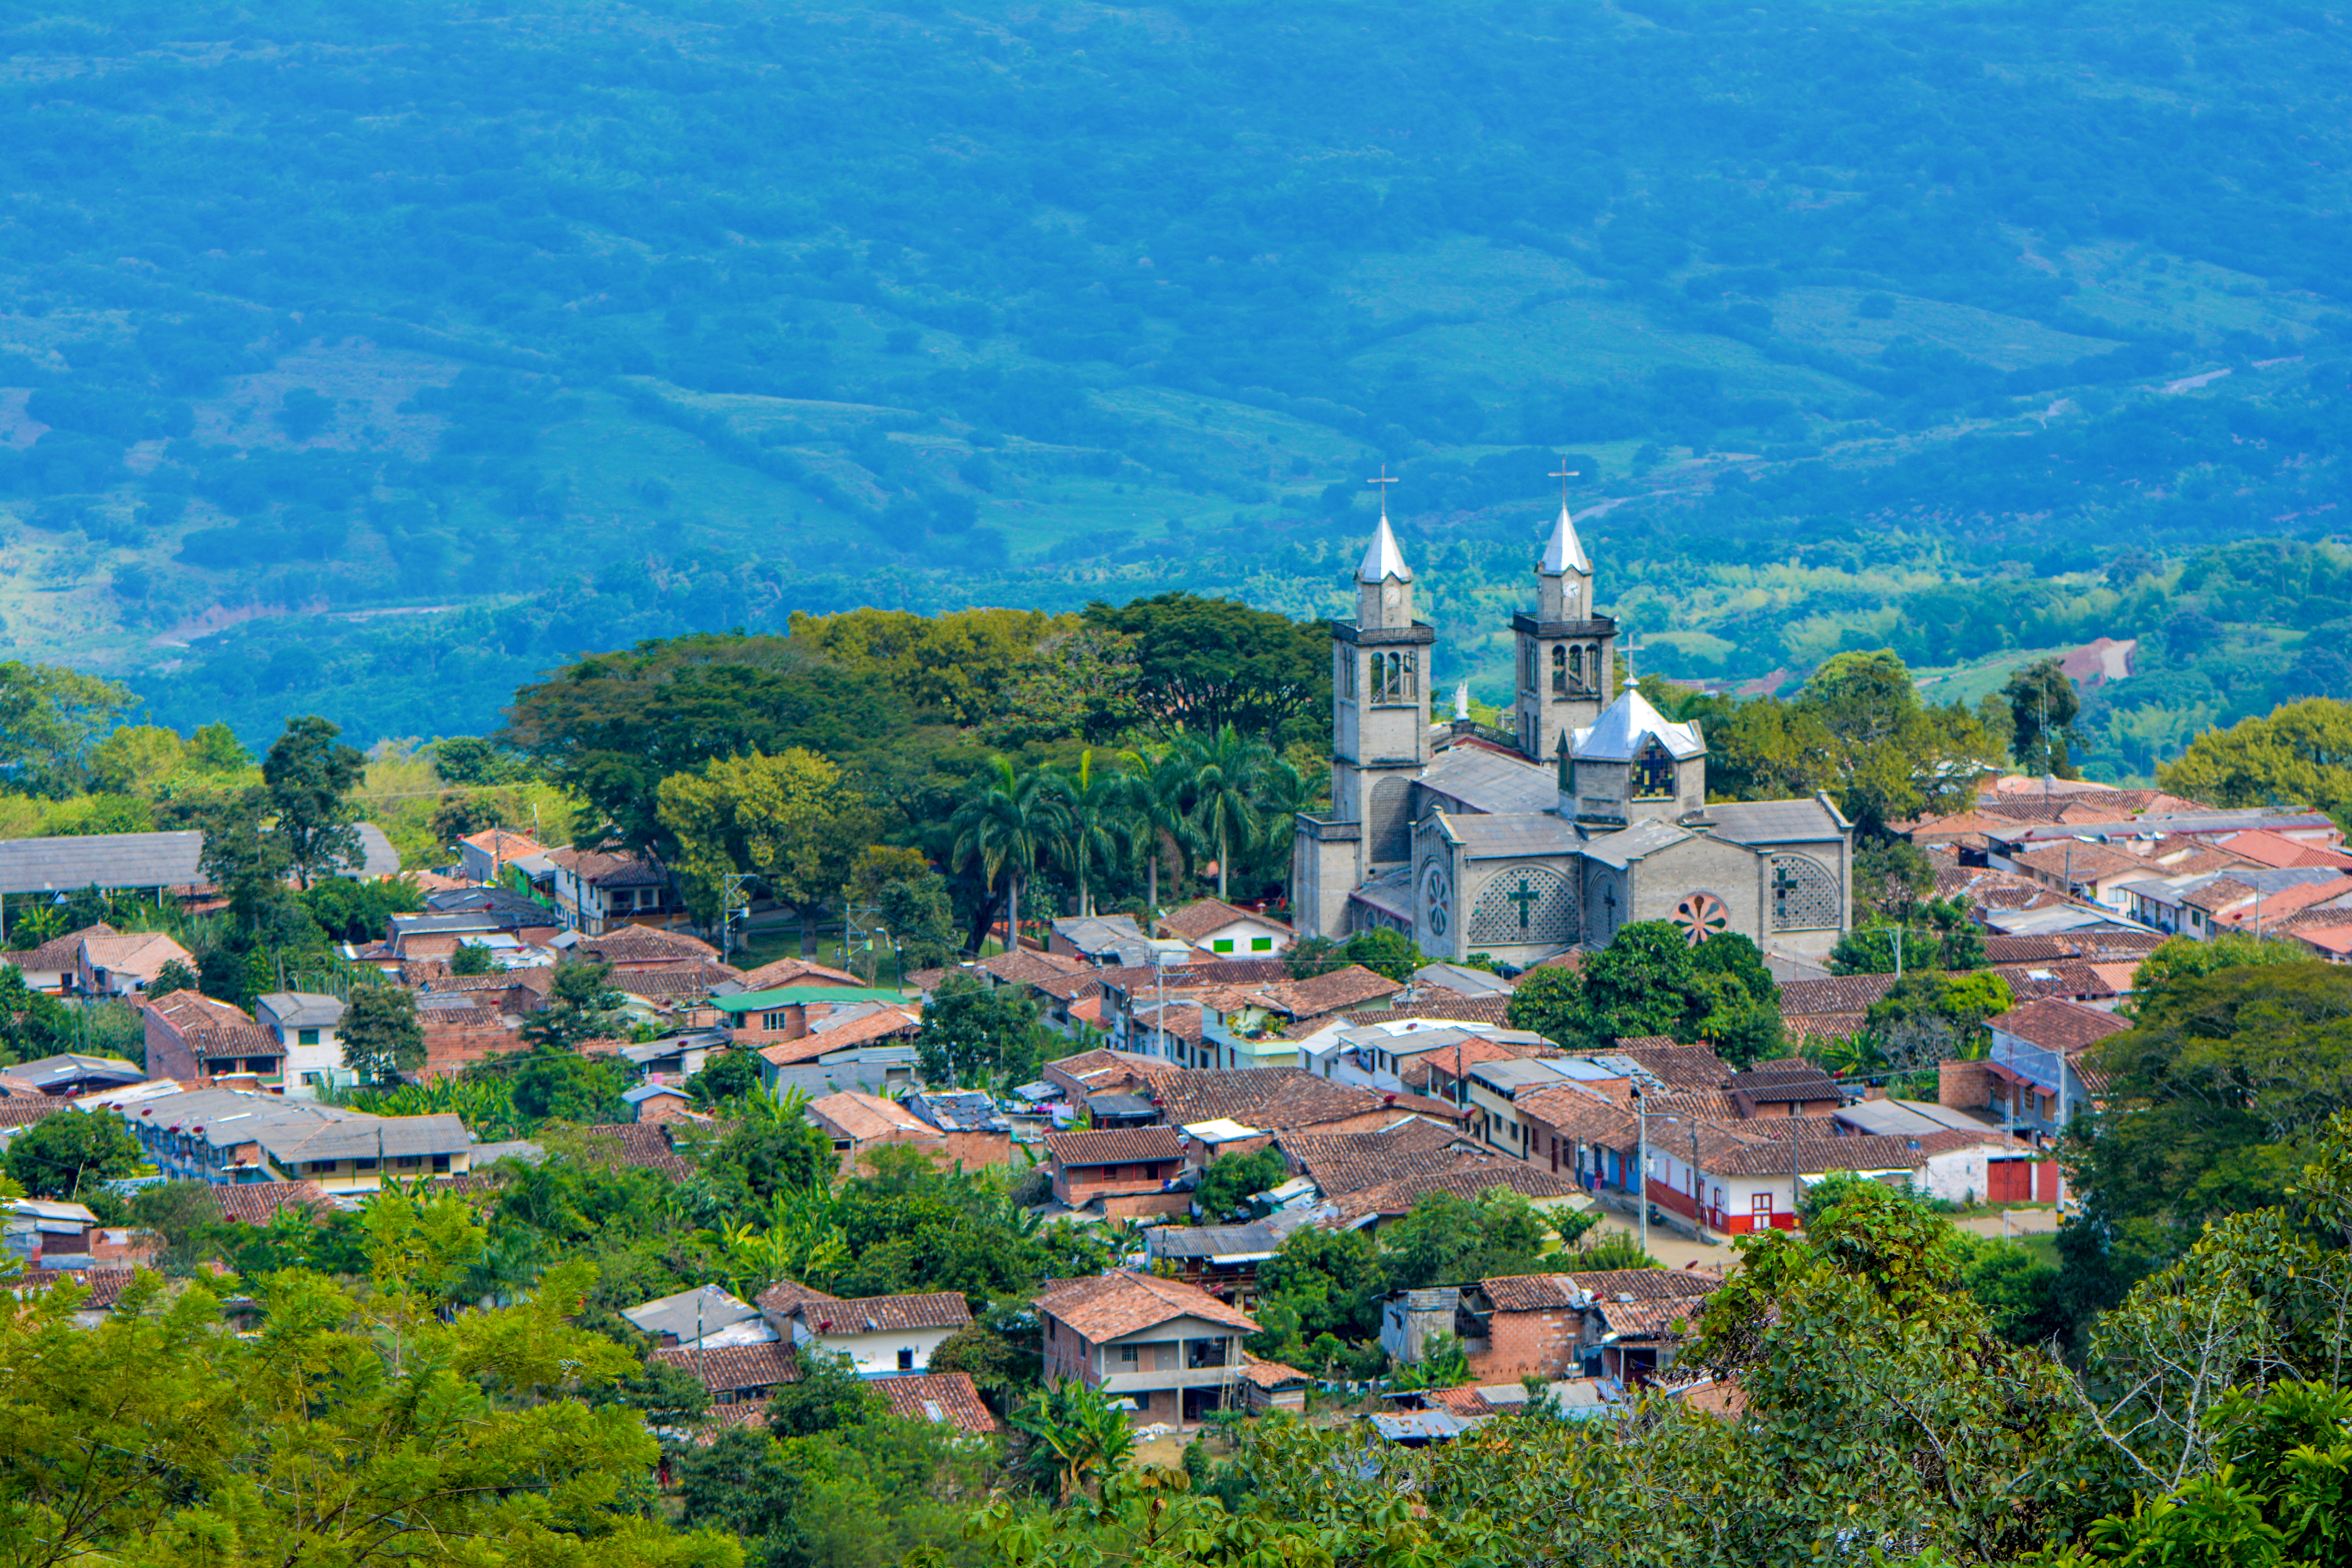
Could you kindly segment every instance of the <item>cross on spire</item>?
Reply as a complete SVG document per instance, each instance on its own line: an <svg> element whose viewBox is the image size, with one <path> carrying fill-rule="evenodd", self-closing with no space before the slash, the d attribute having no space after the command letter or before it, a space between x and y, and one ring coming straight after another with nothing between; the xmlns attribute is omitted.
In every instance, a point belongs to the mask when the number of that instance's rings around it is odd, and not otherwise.
<svg viewBox="0 0 2352 1568"><path fill-rule="evenodd" d="M1580 476L1580 470L1568 470L1564 468L1551 473L1547 476L1561 479L1561 495L1563 509L1567 507L1568 496L1567 479Z"/></svg>
<svg viewBox="0 0 2352 1568"><path fill-rule="evenodd" d="M1398 482L1398 478L1386 475L1385 463L1382 462L1381 478L1368 479L1365 482L1371 485L1384 487ZM1384 488L1379 490L1382 521L1387 521L1386 500L1387 491Z"/></svg>

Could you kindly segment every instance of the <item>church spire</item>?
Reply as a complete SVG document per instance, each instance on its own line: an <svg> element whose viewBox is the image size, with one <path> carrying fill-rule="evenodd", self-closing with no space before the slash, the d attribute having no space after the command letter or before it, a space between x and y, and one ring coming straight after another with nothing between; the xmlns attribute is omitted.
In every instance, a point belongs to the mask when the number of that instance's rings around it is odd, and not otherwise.
<svg viewBox="0 0 2352 1568"><path fill-rule="evenodd" d="M1592 573L1592 566L1583 549L1573 524L1569 507L1564 497L1554 529L1539 565L1539 571L1543 575L1559 576L1570 571L1589 575Z"/></svg>
<svg viewBox="0 0 2352 1568"><path fill-rule="evenodd" d="M1383 513L1364 554L1357 574L1360 583L1376 584L1391 579L1403 582L1412 582L1413 574L1404 561L1383 509Z"/></svg>

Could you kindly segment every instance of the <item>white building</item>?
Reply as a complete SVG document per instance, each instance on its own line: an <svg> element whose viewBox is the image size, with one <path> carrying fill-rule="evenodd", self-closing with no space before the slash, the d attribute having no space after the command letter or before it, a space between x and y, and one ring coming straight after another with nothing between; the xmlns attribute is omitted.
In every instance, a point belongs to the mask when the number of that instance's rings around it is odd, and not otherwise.
<svg viewBox="0 0 2352 1568"><path fill-rule="evenodd" d="M785 1319L794 1348L804 1358L812 1354L846 1355L860 1377L881 1377L926 1373L937 1347L971 1321L964 1297L956 1291L929 1294L802 1301L790 1307Z"/></svg>
<svg viewBox="0 0 2352 1568"><path fill-rule="evenodd" d="M333 1086L339 1072L347 1084L352 1078L343 1066L339 1028L346 1004L332 995L299 993L274 993L257 996L254 1017L259 1026L272 1035L286 1050L282 1079L286 1094L299 1098L316 1098L320 1091Z"/></svg>

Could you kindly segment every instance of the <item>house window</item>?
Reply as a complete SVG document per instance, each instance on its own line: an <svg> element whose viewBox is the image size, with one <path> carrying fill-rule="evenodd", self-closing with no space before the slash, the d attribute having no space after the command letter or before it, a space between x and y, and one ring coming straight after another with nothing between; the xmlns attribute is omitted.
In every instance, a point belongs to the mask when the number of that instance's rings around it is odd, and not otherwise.
<svg viewBox="0 0 2352 1568"><path fill-rule="evenodd" d="M1127 1345L1119 1347L1119 1355L1122 1365L1131 1367L1139 1365L1139 1350L1138 1346Z"/></svg>
<svg viewBox="0 0 2352 1568"><path fill-rule="evenodd" d="M897 1353L897 1369L901 1372L910 1372L914 1370L915 1363L915 1356L912 1349L900 1349Z"/></svg>
<svg viewBox="0 0 2352 1568"><path fill-rule="evenodd" d="M1675 792L1675 766L1671 755L1654 740L1643 752L1636 763L1634 773L1634 794L1636 798L1671 798Z"/></svg>
<svg viewBox="0 0 2352 1568"><path fill-rule="evenodd" d="M1212 950L1216 952L1223 953L1232 953L1234 950L1234 942L1231 939L1219 939L1213 942Z"/></svg>
<svg viewBox="0 0 2352 1568"><path fill-rule="evenodd" d="M1269 952L1273 949L1274 940L1270 937L1252 938L1251 944L1251 952Z"/></svg>
<svg viewBox="0 0 2352 1568"><path fill-rule="evenodd" d="M373 1173L378 1169L378 1160L373 1157L354 1159L353 1165L356 1173Z"/></svg>
<svg viewBox="0 0 2352 1568"><path fill-rule="evenodd" d="M434 1172L445 1173L450 1171L450 1156L445 1153L432 1156L432 1168Z"/></svg>
<svg viewBox="0 0 2352 1568"><path fill-rule="evenodd" d="M762 1015L761 1026L765 1030L781 1032L787 1027L787 1014L780 1011Z"/></svg>
<svg viewBox="0 0 2352 1568"><path fill-rule="evenodd" d="M298 1044L303 1046L317 1046L320 1042L320 1031L316 1028L304 1028L297 1031Z"/></svg>

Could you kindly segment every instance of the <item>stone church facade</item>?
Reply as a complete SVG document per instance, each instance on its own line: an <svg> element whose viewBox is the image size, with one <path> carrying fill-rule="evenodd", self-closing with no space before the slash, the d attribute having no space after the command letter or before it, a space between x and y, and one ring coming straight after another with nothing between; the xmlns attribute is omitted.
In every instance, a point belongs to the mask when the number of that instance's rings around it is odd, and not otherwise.
<svg viewBox="0 0 2352 1568"><path fill-rule="evenodd" d="M1515 615L1515 744L1465 724L1433 728L1428 670L1436 634L1413 616L1413 580L1384 514L1356 574L1357 616L1332 625L1334 741L1331 814L1297 819L1293 867L1294 919L1300 935L1339 938L1382 926L1403 931L1433 958L1461 959L1475 952L1522 967L1575 946L1604 947L1628 921L1672 920L1696 942L1719 931L1739 931L1768 950L1820 955L1850 924L1853 828L1824 794L1796 801L1707 803L1705 742L1696 724L1666 721L1634 689L1616 690L1612 654L1617 623L1594 609L1594 572L1564 505L1538 569L1535 613Z"/></svg>

